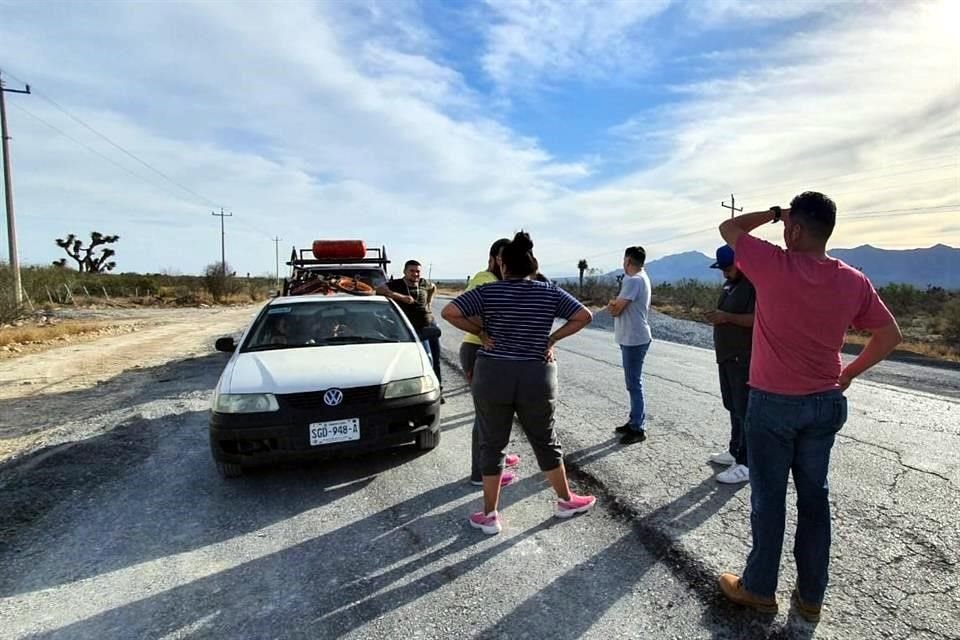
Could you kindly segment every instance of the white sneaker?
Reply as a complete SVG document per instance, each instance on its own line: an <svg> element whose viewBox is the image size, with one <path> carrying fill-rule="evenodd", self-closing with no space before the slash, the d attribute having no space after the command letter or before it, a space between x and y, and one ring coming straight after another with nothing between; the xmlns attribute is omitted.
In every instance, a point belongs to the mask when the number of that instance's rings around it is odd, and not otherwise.
<svg viewBox="0 0 960 640"><path fill-rule="evenodd" d="M720 473L716 476L716 480L721 483L728 484L735 484L749 482L749 471L746 465L733 464L726 470Z"/></svg>
<svg viewBox="0 0 960 640"><path fill-rule="evenodd" d="M712 462L716 464L729 466L735 464L736 461L733 455L728 452L724 452L720 453L716 453L712 454L709 458L710 462Z"/></svg>

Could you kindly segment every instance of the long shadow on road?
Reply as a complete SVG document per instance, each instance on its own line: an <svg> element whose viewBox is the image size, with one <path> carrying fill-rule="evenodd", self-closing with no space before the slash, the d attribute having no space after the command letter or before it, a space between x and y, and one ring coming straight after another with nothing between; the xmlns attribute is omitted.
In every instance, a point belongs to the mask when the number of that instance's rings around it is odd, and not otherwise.
<svg viewBox="0 0 960 640"><path fill-rule="evenodd" d="M132 602L124 602L87 618L32 637L53 638L152 637L157 637L191 628L193 634L221 637L267 637L301 635L312 637L338 637L418 599L475 570L495 556L554 524L554 518L448 565L440 562L486 540L484 536L467 527L464 518L468 508L461 504L443 507L466 496L466 488L460 480L435 488L309 540ZM510 499L520 501L543 490L539 477L529 477L512 485ZM428 571L407 584L396 584L404 577Z"/></svg>
<svg viewBox="0 0 960 640"><path fill-rule="evenodd" d="M0 466L0 598L70 583L198 549L256 531L360 492L381 474L424 454L411 447L400 447L355 458L264 468L236 481L224 481L216 475L209 453L206 432L208 411L185 411L182 406L196 406L196 394L207 392L215 383L224 359L221 354L171 363L158 368L124 373L107 386L140 388L143 392L138 401L192 397L192 402L165 404L156 418L134 417L115 425L104 425L105 432L81 440L48 447ZM48 397L54 405L68 405L75 394L89 394L89 389ZM437 506L429 495L417 503L427 509ZM444 500L461 495L452 490L442 494ZM117 399L105 398L108 405Z"/></svg>

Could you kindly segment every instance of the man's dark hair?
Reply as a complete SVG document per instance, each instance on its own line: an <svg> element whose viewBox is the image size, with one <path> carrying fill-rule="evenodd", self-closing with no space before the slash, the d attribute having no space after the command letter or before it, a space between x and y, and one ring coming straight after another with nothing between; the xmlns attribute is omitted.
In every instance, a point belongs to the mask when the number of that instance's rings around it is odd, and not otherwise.
<svg viewBox="0 0 960 640"><path fill-rule="evenodd" d="M806 191L795 197L790 204L790 218L791 222L798 224L804 228L811 236L825 243L831 236L836 223L836 205L830 198L820 192Z"/></svg>
<svg viewBox="0 0 960 640"><path fill-rule="evenodd" d="M500 252L500 256L509 275L513 277L526 277L537 272L539 265L532 252L534 246L529 234L521 230L515 234L513 240L504 245Z"/></svg>
<svg viewBox="0 0 960 640"><path fill-rule="evenodd" d="M510 243L510 239L506 238L500 238L491 245L489 253L490 257L494 257L499 256L501 251L504 246Z"/></svg>
<svg viewBox="0 0 960 640"><path fill-rule="evenodd" d="M404 270L405 270L412 266L416 266L421 267L421 263L416 260L410 260L406 261L404 265Z"/></svg>
<svg viewBox="0 0 960 640"><path fill-rule="evenodd" d="M629 259L632 265L638 268L642 268L645 265L646 253L642 246L632 246L626 248L624 256Z"/></svg>

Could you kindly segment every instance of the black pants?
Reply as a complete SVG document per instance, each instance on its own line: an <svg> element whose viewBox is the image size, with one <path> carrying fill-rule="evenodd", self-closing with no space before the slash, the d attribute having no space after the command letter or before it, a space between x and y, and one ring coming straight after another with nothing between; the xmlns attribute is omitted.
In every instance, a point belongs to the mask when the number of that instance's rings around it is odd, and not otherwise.
<svg viewBox="0 0 960 640"><path fill-rule="evenodd" d="M747 465L747 447L744 426L749 394L748 382L750 363L749 357L743 357L737 356L718 364L722 399L724 407L729 411L731 420L731 433L729 447L729 452L736 460L737 464Z"/></svg>
<svg viewBox="0 0 960 640"><path fill-rule="evenodd" d="M563 453L554 428L554 414L557 398L557 365L539 360L522 361L502 360L481 356L476 360L472 390L478 419L480 440L480 470L483 476L497 475L502 472L505 454L510 438L514 416L516 416L533 450L541 471L551 471L561 465Z"/></svg>

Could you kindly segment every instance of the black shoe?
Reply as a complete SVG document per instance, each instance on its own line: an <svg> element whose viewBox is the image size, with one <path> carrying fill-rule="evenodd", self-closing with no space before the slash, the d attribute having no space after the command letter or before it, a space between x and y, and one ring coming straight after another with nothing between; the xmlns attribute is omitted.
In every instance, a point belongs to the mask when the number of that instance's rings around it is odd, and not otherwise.
<svg viewBox="0 0 960 640"><path fill-rule="evenodd" d="M626 434L633 430L629 422L621 426L615 428L615 432L621 434Z"/></svg>
<svg viewBox="0 0 960 640"><path fill-rule="evenodd" d="M624 445L628 445L644 441L647 438L644 430L636 431L632 430L627 433L620 439L620 443Z"/></svg>
<svg viewBox="0 0 960 640"><path fill-rule="evenodd" d="M445 397L441 396L440 400L440 404L445 404L446 402L446 401Z"/></svg>

